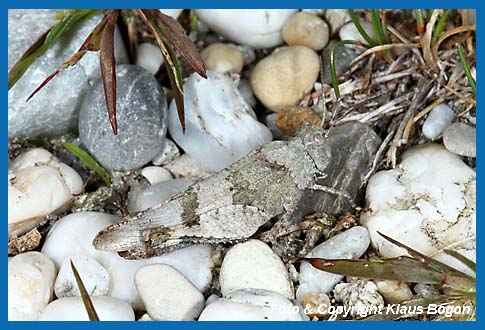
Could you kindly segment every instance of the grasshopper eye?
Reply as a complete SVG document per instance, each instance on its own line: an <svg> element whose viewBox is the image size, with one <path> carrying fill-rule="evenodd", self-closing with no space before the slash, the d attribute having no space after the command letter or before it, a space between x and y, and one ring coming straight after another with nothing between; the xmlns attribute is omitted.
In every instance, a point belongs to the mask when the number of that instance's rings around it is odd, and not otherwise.
<svg viewBox="0 0 485 330"><path fill-rule="evenodd" d="M318 147L323 145L325 141L325 136L323 132L321 131L316 131L314 132L312 137L313 141L312 141L314 145Z"/></svg>

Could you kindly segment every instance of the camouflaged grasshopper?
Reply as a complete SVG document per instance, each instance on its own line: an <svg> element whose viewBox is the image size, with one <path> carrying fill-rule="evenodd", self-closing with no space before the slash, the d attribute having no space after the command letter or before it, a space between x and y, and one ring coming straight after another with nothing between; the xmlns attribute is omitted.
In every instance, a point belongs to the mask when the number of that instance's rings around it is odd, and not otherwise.
<svg viewBox="0 0 485 330"><path fill-rule="evenodd" d="M366 175L369 171L381 140L372 129L364 124L354 122L335 127L326 132L320 127L308 126L301 129L296 136L287 141L273 141L253 151L227 168L207 178L193 184L189 188L157 206L130 216L120 223L112 225L98 233L93 243L97 250L117 251L126 258L145 258L161 254L196 243L234 243L246 240L255 234L260 227L277 218L276 227L282 228L299 221L306 215L313 212L323 212L336 215L352 209Z"/></svg>

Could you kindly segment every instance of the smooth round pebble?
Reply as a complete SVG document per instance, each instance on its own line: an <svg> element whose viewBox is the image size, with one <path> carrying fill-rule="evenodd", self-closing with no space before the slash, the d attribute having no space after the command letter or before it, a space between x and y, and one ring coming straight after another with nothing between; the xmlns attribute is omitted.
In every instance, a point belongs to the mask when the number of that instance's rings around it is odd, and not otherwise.
<svg viewBox="0 0 485 330"><path fill-rule="evenodd" d="M52 298L53 288L56 272L54 264L50 258L45 255L38 252L27 252L16 256L11 259L8 264L8 321L24 321L37 320L44 309Z"/></svg>
<svg viewBox="0 0 485 330"><path fill-rule="evenodd" d="M303 295L300 302L305 314L311 318L315 317L320 318L327 318L329 315L328 311L331 305L332 306L330 299L328 295L323 293L310 293Z"/></svg>
<svg viewBox="0 0 485 330"><path fill-rule="evenodd" d="M282 42L281 30L286 20L297 10L289 9L197 9L196 13L199 19L203 22L208 25L210 29L218 33L229 40L233 42L250 46L254 48L269 48L277 46Z"/></svg>
<svg viewBox="0 0 485 330"><path fill-rule="evenodd" d="M54 262L58 269L67 257L74 256L90 256L96 259L105 254L110 255L117 255L113 253L99 251L94 248L92 244L93 238L99 231L116 222L119 218L112 215L96 212L78 212L66 216L58 220L52 227L47 235L43 246L41 252L50 257Z"/></svg>
<svg viewBox="0 0 485 330"><path fill-rule="evenodd" d="M71 267L71 260L80 275L87 292L90 296L103 296L108 294L110 278L108 271L95 259L89 256L73 256L65 259L61 266L54 285L54 290L57 297L60 298L75 296L81 296L78 286Z"/></svg>
<svg viewBox="0 0 485 330"><path fill-rule="evenodd" d="M408 284L403 282L384 280L374 281L377 287L379 292L387 303L393 304L397 304L413 299L413 294Z"/></svg>
<svg viewBox="0 0 485 330"><path fill-rule="evenodd" d="M252 89L257 98L269 109L276 112L287 106L296 105L304 95L311 91L317 78L319 73L320 63L317 54L310 48L303 46L292 46L280 48L272 54L259 61L253 69L250 78Z"/></svg>
<svg viewBox="0 0 485 330"><path fill-rule="evenodd" d="M337 33L344 24L351 21L351 18L349 14L347 9L327 9L324 16L330 27L331 32L331 36Z"/></svg>
<svg viewBox="0 0 485 330"><path fill-rule="evenodd" d="M198 317L205 305L205 301L203 295L193 284L174 268L168 265L160 264L153 264L142 267L138 269L135 275L135 283L140 296L144 303L148 313L153 320L193 320Z"/></svg>
<svg viewBox="0 0 485 330"><path fill-rule="evenodd" d="M278 293L267 290L260 290L248 289L233 292L225 297L208 304L198 319L200 321L301 321L302 317L300 315L298 307L293 305L288 299Z"/></svg>
<svg viewBox="0 0 485 330"><path fill-rule="evenodd" d="M342 26L339 31L339 36L341 40L351 40L358 41L364 44L367 44L367 42L360 33L353 22L349 22ZM366 21L360 21L363 28L370 37L374 40L376 40L376 36L372 24Z"/></svg>
<svg viewBox="0 0 485 330"><path fill-rule="evenodd" d="M365 253L370 243L369 233L366 228L359 226L355 226L327 240L314 248L306 257L311 258L340 259L358 259ZM303 262L300 266L300 285L295 296L299 302L305 294L312 293L329 293L334 287L344 276L330 273L317 269L307 262Z"/></svg>
<svg viewBox="0 0 485 330"><path fill-rule="evenodd" d="M455 117L455 112L446 104L441 103L432 109L424 123L422 128L424 136L431 140L435 139L442 134L448 125L450 125Z"/></svg>
<svg viewBox="0 0 485 330"><path fill-rule="evenodd" d="M468 157L476 158L476 128L472 126L462 123L453 123L446 128L443 134L443 142L446 149L458 155Z"/></svg>
<svg viewBox="0 0 485 330"><path fill-rule="evenodd" d="M186 130L183 134L178 115L175 102L171 103L168 114L170 134L181 148L204 167L209 170L216 171L224 168L246 155L254 149L272 140L271 133L267 127L257 121L254 112L244 100L233 81L223 74L207 70L207 80L193 73L184 84L185 122Z"/></svg>
<svg viewBox="0 0 485 330"><path fill-rule="evenodd" d="M222 43L213 43L202 50L200 54L203 61L207 70L215 71L221 73L240 73L242 69L244 64L244 60L243 55L236 47L232 46Z"/></svg>
<svg viewBox="0 0 485 330"><path fill-rule="evenodd" d="M185 178L180 178L157 183L148 187L134 196L129 195L128 204L128 211L131 213L142 211L157 205L169 199L178 193L184 190L195 181Z"/></svg>
<svg viewBox="0 0 485 330"><path fill-rule="evenodd" d="M66 297L54 301L47 306L40 316L39 320L44 321L89 321L87 313L81 297ZM100 321L134 321L135 319L134 311L129 304L113 297L97 296L92 296L91 299Z"/></svg>
<svg viewBox="0 0 485 330"><path fill-rule="evenodd" d="M435 297L441 295L440 291L437 287L436 285L421 283L417 283L414 287L413 289L416 294L423 298L430 298Z"/></svg>
<svg viewBox="0 0 485 330"><path fill-rule="evenodd" d="M232 292L243 289L264 289L276 292L290 299L294 299L294 292L292 283L287 270L284 264L278 256L274 253L270 247L261 241L252 239L244 243L240 243L231 248L227 253L221 266L219 279L223 296L226 296Z"/></svg>
<svg viewBox="0 0 485 330"><path fill-rule="evenodd" d="M148 166L144 168L143 168L141 172L141 176L142 174L149 182L152 185L173 179L173 177L171 173L166 169L162 167L156 166Z"/></svg>
<svg viewBox="0 0 485 330"><path fill-rule="evenodd" d="M158 46L151 43L142 43L137 46L136 64L152 74L155 75L158 71L163 62L163 56Z"/></svg>
<svg viewBox="0 0 485 330"><path fill-rule="evenodd" d="M282 29L283 40L290 46L299 45L306 46L315 50L321 50L327 45L329 38L329 28L326 22L316 15L309 12L299 12L296 13L288 19Z"/></svg>
<svg viewBox="0 0 485 330"><path fill-rule="evenodd" d="M165 95L162 88L153 75L142 68L135 65L116 65L117 111L117 118L118 134L114 135L107 113L104 90L102 80L98 79L93 85L89 93L84 99L79 116L79 136L87 151L106 168L112 170L130 170L138 168L149 162L163 150L167 125L167 105Z"/></svg>

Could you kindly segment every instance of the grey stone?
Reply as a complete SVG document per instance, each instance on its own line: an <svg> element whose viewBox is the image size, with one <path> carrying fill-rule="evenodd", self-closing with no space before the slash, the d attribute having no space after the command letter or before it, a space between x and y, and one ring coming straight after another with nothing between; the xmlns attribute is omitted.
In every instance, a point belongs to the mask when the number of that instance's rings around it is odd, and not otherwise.
<svg viewBox="0 0 485 330"><path fill-rule="evenodd" d="M38 59L31 66L8 92L8 138L21 137L52 136L60 135L70 129L75 129L77 125L77 119L82 100L90 88L90 83L100 75L99 64L99 52L89 52L80 60L78 64L63 71L54 78L27 103L26 99L43 80L79 49L85 39L101 19L103 15L97 15L78 24L64 34ZM8 69L10 70L25 51L49 28L56 23L56 16L61 10L21 9L23 10L8 10ZM128 58L121 37L116 29L115 38L115 55L117 63L128 63Z"/></svg>
<svg viewBox="0 0 485 330"><path fill-rule="evenodd" d="M462 123L453 123L447 127L443 134L443 140L445 148L451 152L461 156L470 157L476 158L476 128L472 126Z"/></svg>
<svg viewBox="0 0 485 330"><path fill-rule="evenodd" d="M167 109L167 102L162 88L153 76L148 72L140 67L133 65L121 65L116 67L117 85L117 113L118 135L114 135L110 124L106 107L103 85L100 78L95 82L90 92L85 98L80 112L79 123L79 133L82 142L90 154L94 157L105 167L112 170L131 170L142 166L150 161L161 152L165 144Z"/></svg>
<svg viewBox="0 0 485 330"><path fill-rule="evenodd" d="M443 133L447 126L451 124L455 116L455 112L446 104L439 104L430 112L427 118L423 124L423 134L428 138L432 140L436 139L439 135Z"/></svg>
<svg viewBox="0 0 485 330"><path fill-rule="evenodd" d="M337 48L335 54L335 64L337 76L341 75L349 68L350 64L363 50L355 47L342 46ZM330 85L332 84L330 69L330 56L331 50L335 43L336 42L330 42L325 48L322 52L323 64L323 83Z"/></svg>

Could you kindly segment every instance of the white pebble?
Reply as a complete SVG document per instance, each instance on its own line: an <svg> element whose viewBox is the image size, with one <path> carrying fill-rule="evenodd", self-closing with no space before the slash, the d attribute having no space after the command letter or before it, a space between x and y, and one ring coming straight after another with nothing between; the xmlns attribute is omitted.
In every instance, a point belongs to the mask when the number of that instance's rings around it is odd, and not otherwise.
<svg viewBox="0 0 485 330"><path fill-rule="evenodd" d="M44 321L89 321L88 316L81 297L69 297L56 300L49 304L40 317L39 320ZM94 296L90 297L100 321L134 321L135 317L134 312L130 305L116 298L101 296Z"/></svg>
<svg viewBox="0 0 485 330"><path fill-rule="evenodd" d="M153 264L142 267L138 269L135 275L135 283L139 293L151 318L155 320L193 320L197 318L204 307L205 303L204 297L191 282L175 269L170 266L162 264Z"/></svg>
<svg viewBox="0 0 485 330"><path fill-rule="evenodd" d="M54 285L54 290L57 297L61 298L73 296L81 296L80 292L71 267L71 260L79 274L88 294L95 296L102 296L108 294L109 286L110 276L106 269L97 261L93 258L89 256L73 256L65 259L61 266Z"/></svg>
<svg viewBox="0 0 485 330"><path fill-rule="evenodd" d="M47 256L38 252L28 252L16 256L11 259L8 264L8 320L11 321L17 320L22 321L37 320L40 315L51 299L53 294L53 288L56 272L54 264Z"/></svg>
<svg viewBox="0 0 485 330"><path fill-rule="evenodd" d="M252 90L258 99L269 109L276 112L287 106L295 105L300 101L303 96L311 91L319 73L320 65L319 58L315 51L305 46L290 46L280 48L270 55L259 61L253 69L250 78Z"/></svg>
<svg viewBox="0 0 485 330"><path fill-rule="evenodd" d="M341 27L339 31L339 36L341 40L351 40L358 41L364 44L368 43L360 33L353 22L349 22ZM372 24L366 21L360 21L360 22L364 30L369 36L371 39L376 40L376 36Z"/></svg>
<svg viewBox="0 0 485 330"><path fill-rule="evenodd" d="M165 145L161 153L155 157L152 161L153 165L159 166L161 165L165 165L171 162L180 157L180 152L178 148L174 142L168 138L166 138L165 141Z"/></svg>
<svg viewBox="0 0 485 330"><path fill-rule="evenodd" d="M113 253L97 251L92 244L93 237L100 231L120 219L115 216L97 212L80 212L71 214L60 219L54 224L47 235L41 251L52 259L58 269L67 257L74 256L90 256L96 259L103 255L111 255Z"/></svg>
<svg viewBox="0 0 485 330"><path fill-rule="evenodd" d="M219 170L226 167L244 156L252 150L272 140L271 133L267 127L257 121L253 111L245 102L232 80L224 75L216 72L207 71L208 78L205 79L196 74L192 74L184 85L185 118L186 132L182 133L175 102L171 103L168 115L170 134L178 144L193 158L206 168L210 170Z"/></svg>
<svg viewBox="0 0 485 330"><path fill-rule="evenodd" d="M222 43L213 43L202 50L200 54L203 61L207 70L215 71L221 73L240 73L242 69L244 64L244 60L243 55L236 47L226 44Z"/></svg>
<svg viewBox="0 0 485 330"><path fill-rule="evenodd" d="M204 178L210 175L213 171L209 171L203 167L201 163L190 156L189 154L185 153L171 162L164 166L168 170L173 174L175 178L190 178L197 179Z"/></svg>
<svg viewBox="0 0 485 330"><path fill-rule="evenodd" d="M240 80L238 85L238 89L240 93L246 102L250 107L252 107L256 106L257 102L255 98L251 88L250 81L244 78Z"/></svg>
<svg viewBox="0 0 485 330"><path fill-rule="evenodd" d="M387 280L376 280L374 282L378 289L378 291L383 297L386 302L392 304L397 304L413 299L413 294L408 284L404 282L395 281Z"/></svg>
<svg viewBox="0 0 485 330"><path fill-rule="evenodd" d="M277 46L282 42L281 29L286 21L296 10L284 9L198 9L196 12L199 19L210 27L210 29L218 33L231 41L250 46L254 48L269 48Z"/></svg>
<svg viewBox="0 0 485 330"><path fill-rule="evenodd" d="M306 257L311 258L340 259L356 259L362 256L367 249L370 243L368 231L364 227L356 226L345 231L327 240L314 248ZM306 293L329 293L333 288L344 276L321 271L307 262L303 262L300 266L300 285L296 294L298 302Z"/></svg>
<svg viewBox="0 0 485 330"><path fill-rule="evenodd" d="M261 290L248 289L233 292L227 296L211 303L205 308L199 318L199 321L302 321L298 307L293 305L288 299L278 293L267 290Z"/></svg>
<svg viewBox="0 0 485 330"><path fill-rule="evenodd" d="M179 19L178 18L184 9L160 9L161 12L166 15L170 16L175 19Z"/></svg>
<svg viewBox="0 0 485 330"><path fill-rule="evenodd" d="M131 213L142 211L157 205L169 199L178 193L185 190L189 185L193 183L193 180L184 178L180 178L182 179L177 179L161 182L150 186L138 193L133 194L135 195L130 194L128 200L128 211Z"/></svg>
<svg viewBox="0 0 485 330"><path fill-rule="evenodd" d="M432 109L424 123L422 128L424 136L431 140L435 139L443 133L447 126L451 124L455 116L455 112L446 104L441 103Z"/></svg>
<svg viewBox="0 0 485 330"><path fill-rule="evenodd" d="M294 292L292 283L287 270L284 264L278 256L264 243L258 240L253 239L246 242L237 244L228 251L221 266L219 279L223 296L226 296L232 292L243 289L264 289L276 292L290 299L294 299Z"/></svg>
<svg viewBox="0 0 485 330"><path fill-rule="evenodd" d="M384 305L384 301L382 297L378 292L377 287L374 282L364 279L357 279L348 283L343 283L337 284L334 290L334 294L336 301L343 302L344 308L350 308L350 316L366 317L373 309Z"/></svg>
<svg viewBox="0 0 485 330"><path fill-rule="evenodd" d="M136 61L136 65L140 66L149 72L153 75L157 73L164 60L161 52L159 47L151 43L140 43L137 48Z"/></svg>
<svg viewBox="0 0 485 330"><path fill-rule="evenodd" d="M315 50L321 50L327 45L329 38L329 27L325 21L315 14L308 12L298 12L288 19L282 29L282 35L285 42L290 46L299 45L306 46Z"/></svg>
<svg viewBox="0 0 485 330"><path fill-rule="evenodd" d="M351 21L351 18L349 14L347 9L327 9L325 13L325 18L328 23L330 26L331 31L331 35L333 35L337 33L344 24Z"/></svg>
<svg viewBox="0 0 485 330"><path fill-rule="evenodd" d="M78 173L68 166L60 162L49 152L43 149L38 148L29 150L18 157L10 164L8 175L8 227L9 235L19 235L35 227L43 217L59 209L71 201L74 196L82 192L83 184L82 180Z"/></svg>
<svg viewBox="0 0 485 330"><path fill-rule="evenodd" d="M404 153L398 168L392 170L378 172L369 179L366 194L366 204L373 212L362 213L360 222L369 229L373 247L381 257L390 258L406 254L406 251L389 242L377 233L378 231L426 255L435 255L441 249L459 242L464 243L452 249L475 261L475 242L473 238L476 233L476 185L475 172L458 157L440 145L434 144L426 144L411 148ZM452 258L440 252L436 258L469 273L467 268Z"/></svg>
<svg viewBox="0 0 485 330"><path fill-rule="evenodd" d="M156 166L147 166L142 169L141 173L149 182L152 185L173 179L172 174L166 169L162 167Z"/></svg>

